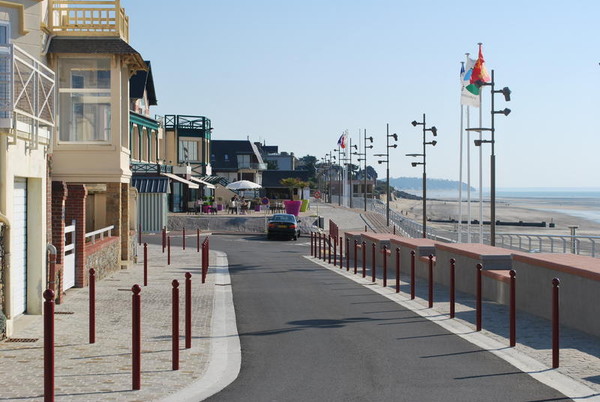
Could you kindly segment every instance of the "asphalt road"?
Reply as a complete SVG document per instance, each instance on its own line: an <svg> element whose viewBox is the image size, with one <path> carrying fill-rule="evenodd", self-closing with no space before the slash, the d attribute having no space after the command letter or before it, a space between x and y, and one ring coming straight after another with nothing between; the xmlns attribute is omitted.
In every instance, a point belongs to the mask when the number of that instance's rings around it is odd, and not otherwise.
<svg viewBox="0 0 600 402"><path fill-rule="evenodd" d="M488 352L484 351L412 312L356 283L350 281L303 258L309 251L309 240L305 237L297 241L266 241L265 236L211 236L211 248L228 253L238 329L242 348L242 365L240 375L231 385L212 397L210 401L516 401L567 400L562 394L540 383Z"/></svg>

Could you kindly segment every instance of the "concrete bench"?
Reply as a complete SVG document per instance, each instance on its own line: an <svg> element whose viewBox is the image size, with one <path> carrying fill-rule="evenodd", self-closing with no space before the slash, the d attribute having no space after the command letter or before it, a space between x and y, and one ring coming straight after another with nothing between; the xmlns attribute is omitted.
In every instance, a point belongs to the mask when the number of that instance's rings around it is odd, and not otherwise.
<svg viewBox="0 0 600 402"><path fill-rule="evenodd" d="M428 257L431 254L435 255L435 247L437 241L421 238L409 238L396 236L391 240L392 254L392 258L390 258L390 264L396 264L396 248L399 248L400 266L401 275L406 275L410 274L411 258L411 251L415 251L415 273L417 277L428 278ZM427 259L425 263L421 261L421 257L426 257Z"/></svg>

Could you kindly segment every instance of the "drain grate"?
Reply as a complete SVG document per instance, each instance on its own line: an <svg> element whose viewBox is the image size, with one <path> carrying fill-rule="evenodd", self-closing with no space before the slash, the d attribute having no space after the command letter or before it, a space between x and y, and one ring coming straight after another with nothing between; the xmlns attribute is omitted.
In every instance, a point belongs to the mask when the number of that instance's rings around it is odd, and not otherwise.
<svg viewBox="0 0 600 402"><path fill-rule="evenodd" d="M39 338L8 338L6 341L6 342L11 343L32 343L38 341Z"/></svg>
<svg viewBox="0 0 600 402"><path fill-rule="evenodd" d="M55 311L54 314L70 315L74 314L74 312L62 311Z"/></svg>

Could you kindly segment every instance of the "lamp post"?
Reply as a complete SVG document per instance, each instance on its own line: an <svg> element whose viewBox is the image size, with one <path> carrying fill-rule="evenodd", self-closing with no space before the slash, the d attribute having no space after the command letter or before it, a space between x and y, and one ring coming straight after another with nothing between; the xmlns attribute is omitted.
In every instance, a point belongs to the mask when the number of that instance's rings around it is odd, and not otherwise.
<svg viewBox="0 0 600 402"><path fill-rule="evenodd" d="M510 108L506 108L502 110L495 110L495 104L494 95L501 92L507 102L511 100L511 90L507 87L497 90L495 89L494 70L491 70L491 82L487 83L480 82L476 83L481 86L491 86L491 129L482 128L468 129L472 131L491 131L491 140L474 140L475 146L480 146L484 143L491 143L490 172L490 245L495 247L496 225L496 199L495 166L495 114L503 114L507 117L511 112Z"/></svg>
<svg viewBox="0 0 600 402"><path fill-rule="evenodd" d="M353 152L353 154L358 156L362 156L364 158L358 158L357 161L364 161L364 168L363 172L364 180L364 211L367 212L367 160L366 158L367 154L366 150L374 147L371 145L367 146L367 138L372 144L373 140L373 137L366 137L366 128L364 131L364 149L362 153L357 152Z"/></svg>
<svg viewBox="0 0 600 402"><path fill-rule="evenodd" d="M349 157L348 173L349 177L349 207L352 208L353 206L353 185L352 164L352 148L357 149L357 145L356 144L352 145L352 140L350 137L349 142L349 148L350 152L348 153Z"/></svg>
<svg viewBox="0 0 600 402"><path fill-rule="evenodd" d="M414 167L421 165L423 166L423 181L422 185L423 197L423 208L422 206L423 211L422 226L423 226L422 237L427 238L426 229L427 216L426 211L426 145L430 145L435 146L437 143L437 141L433 140L429 142L426 141L426 132L429 131L434 135L432 136L437 136L437 128L433 126L429 128L426 128L426 116L424 112L422 122L413 121L411 124L415 127L418 125L422 125L423 141L423 152L420 154L406 154L406 156L417 157L423 157L422 162L413 162L410 164Z"/></svg>
<svg viewBox="0 0 600 402"><path fill-rule="evenodd" d="M338 155L338 165L339 169L335 169L337 170L338 186L338 206L341 206L342 192L342 176L343 172L342 163L343 162L341 154L341 148L339 145L337 149Z"/></svg>
<svg viewBox="0 0 600 402"><path fill-rule="evenodd" d="M396 148L397 144L390 145L389 142L390 138L394 138L394 141L397 141L398 137L396 133L389 135L389 122L386 126L386 154L374 154L374 156L382 157L385 156L385 160L378 160L378 164L386 163L386 195L387 193L386 202L386 218L387 226L390 227L390 187L389 164L389 148Z"/></svg>
<svg viewBox="0 0 600 402"><path fill-rule="evenodd" d="M327 202L331 203L331 193L332 189L331 168L336 155L332 155L331 150L329 153L325 154L325 158L324 159L327 166L326 184L327 194Z"/></svg>

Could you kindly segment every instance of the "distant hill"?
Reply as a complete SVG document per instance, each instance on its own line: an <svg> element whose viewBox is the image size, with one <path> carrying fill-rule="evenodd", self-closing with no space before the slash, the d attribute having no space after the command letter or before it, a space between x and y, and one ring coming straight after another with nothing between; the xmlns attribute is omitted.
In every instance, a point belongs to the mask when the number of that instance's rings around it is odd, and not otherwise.
<svg viewBox="0 0 600 402"><path fill-rule="evenodd" d="M418 177L401 177L397 178L390 178L390 185L394 187L395 189L400 191L405 190L422 190L422 178ZM429 190L446 191L444 190L454 191L458 190L459 183L460 182L446 179L437 179L427 178L427 189ZM468 187L466 183L462 183L462 189L467 191ZM471 190L475 192L475 188L471 187Z"/></svg>

